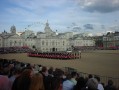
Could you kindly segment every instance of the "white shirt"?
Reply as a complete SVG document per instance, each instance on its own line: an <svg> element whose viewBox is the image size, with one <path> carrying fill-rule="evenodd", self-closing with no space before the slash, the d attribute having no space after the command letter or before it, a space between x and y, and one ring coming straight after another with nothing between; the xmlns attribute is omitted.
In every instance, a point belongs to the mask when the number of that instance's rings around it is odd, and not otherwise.
<svg viewBox="0 0 119 90"><path fill-rule="evenodd" d="M73 90L74 85L73 82L69 81L71 80L67 80L63 82L63 90Z"/></svg>
<svg viewBox="0 0 119 90"><path fill-rule="evenodd" d="M77 80L76 82L75 78L71 78L71 80L74 84L75 86L77 84Z"/></svg>
<svg viewBox="0 0 119 90"><path fill-rule="evenodd" d="M102 84L98 84L98 90L104 90L104 89Z"/></svg>

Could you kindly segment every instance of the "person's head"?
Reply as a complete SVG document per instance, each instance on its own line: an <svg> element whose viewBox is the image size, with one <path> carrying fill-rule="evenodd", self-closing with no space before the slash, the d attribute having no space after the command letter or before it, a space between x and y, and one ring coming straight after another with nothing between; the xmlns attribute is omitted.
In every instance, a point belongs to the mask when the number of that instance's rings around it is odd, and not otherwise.
<svg viewBox="0 0 119 90"><path fill-rule="evenodd" d="M48 75L48 71L47 67L44 66L44 68L43 66L41 71L46 77Z"/></svg>
<svg viewBox="0 0 119 90"><path fill-rule="evenodd" d="M72 72L71 74L72 78L76 78L77 76L77 72Z"/></svg>
<svg viewBox="0 0 119 90"><path fill-rule="evenodd" d="M53 67L50 67L48 71L49 74L53 74Z"/></svg>
<svg viewBox="0 0 119 90"><path fill-rule="evenodd" d="M112 86L113 85L113 81L112 80L108 80L108 85Z"/></svg>
<svg viewBox="0 0 119 90"><path fill-rule="evenodd" d="M81 88L82 88L86 86L86 83L84 77L79 77L79 79L77 81L77 86Z"/></svg>
<svg viewBox="0 0 119 90"><path fill-rule="evenodd" d="M90 90L96 90L98 86L98 81L94 78L90 78L87 83L87 85L89 89Z"/></svg>
<svg viewBox="0 0 119 90"><path fill-rule="evenodd" d="M71 74L67 74L66 79L70 80L72 78Z"/></svg>
<svg viewBox="0 0 119 90"><path fill-rule="evenodd" d="M34 74L31 78L30 90L44 90L43 78L42 74L38 73Z"/></svg>
<svg viewBox="0 0 119 90"><path fill-rule="evenodd" d="M10 72L9 68L5 67L7 68L3 68L3 75L7 75L8 76Z"/></svg>
<svg viewBox="0 0 119 90"><path fill-rule="evenodd" d="M33 71L30 69L24 69L21 74L21 76L22 76L25 77L23 76L31 77L33 75Z"/></svg>
<svg viewBox="0 0 119 90"><path fill-rule="evenodd" d="M99 76L95 76L95 78L99 83L100 81L100 77Z"/></svg>
<svg viewBox="0 0 119 90"><path fill-rule="evenodd" d="M64 73L61 69L55 69L54 74L53 72L54 77L62 78L62 77Z"/></svg>
<svg viewBox="0 0 119 90"><path fill-rule="evenodd" d="M94 75L90 74L88 76L89 80L91 78L93 78L93 76Z"/></svg>
<svg viewBox="0 0 119 90"><path fill-rule="evenodd" d="M14 72L13 70L13 75L18 76L21 74L21 69L19 68L15 68Z"/></svg>

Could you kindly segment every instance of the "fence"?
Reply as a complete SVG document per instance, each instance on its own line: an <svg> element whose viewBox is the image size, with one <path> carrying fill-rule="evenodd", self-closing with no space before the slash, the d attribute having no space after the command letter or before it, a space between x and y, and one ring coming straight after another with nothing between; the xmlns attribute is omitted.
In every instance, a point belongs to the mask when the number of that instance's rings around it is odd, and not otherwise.
<svg viewBox="0 0 119 90"><path fill-rule="evenodd" d="M119 78L110 77L106 76L96 75L97 74L92 74L92 76L99 76L102 83L104 83L104 85L107 85L108 81L108 80L112 80L114 84L114 86L119 87ZM78 71L76 69L68 67L64 67L65 71L69 72L70 73L74 71ZM89 76L89 73L79 72L78 72L80 76L87 77Z"/></svg>

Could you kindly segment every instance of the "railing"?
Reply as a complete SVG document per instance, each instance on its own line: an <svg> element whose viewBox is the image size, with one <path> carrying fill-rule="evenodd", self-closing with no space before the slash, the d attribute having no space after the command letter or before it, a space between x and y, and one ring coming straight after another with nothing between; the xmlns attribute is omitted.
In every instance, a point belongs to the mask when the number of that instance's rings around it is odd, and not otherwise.
<svg viewBox="0 0 119 90"><path fill-rule="evenodd" d="M96 75L97 74L92 74L92 76L99 76L102 84L103 82L105 86L106 84L107 86L108 80L112 80L114 84L114 86L119 87L119 78L110 77L106 76ZM79 72L75 69L73 68L67 67L63 67L66 69L64 70L70 73L74 71L77 71L78 72L80 76L84 77L88 77L89 75L89 73Z"/></svg>

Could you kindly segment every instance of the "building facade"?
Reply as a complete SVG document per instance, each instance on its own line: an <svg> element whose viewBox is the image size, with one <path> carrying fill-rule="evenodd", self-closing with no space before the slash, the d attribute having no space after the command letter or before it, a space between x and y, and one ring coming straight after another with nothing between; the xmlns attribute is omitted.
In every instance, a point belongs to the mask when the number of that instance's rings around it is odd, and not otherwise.
<svg viewBox="0 0 119 90"><path fill-rule="evenodd" d="M8 33L5 31L0 35L1 40L2 44L1 44L2 46L0 47L18 47L16 46L21 47L26 46L32 48L32 49L44 52L60 51L64 51L71 50L72 48L72 46L95 46L95 43L93 39L91 38L82 36L81 34L73 35L73 32L59 33L58 35L57 32L52 31L52 30L49 25L48 20L45 26L44 31L45 32L37 32L36 36L33 31L29 30L25 30L21 35L20 33L20 37L17 33L16 35L16 27L13 25L10 29L10 31L12 32Z"/></svg>
<svg viewBox="0 0 119 90"><path fill-rule="evenodd" d="M105 49L115 49L119 47L119 32L114 32L116 33L106 33L108 34L104 36L103 39L103 45Z"/></svg>
<svg viewBox="0 0 119 90"><path fill-rule="evenodd" d="M0 35L0 47L3 47L3 39Z"/></svg>

